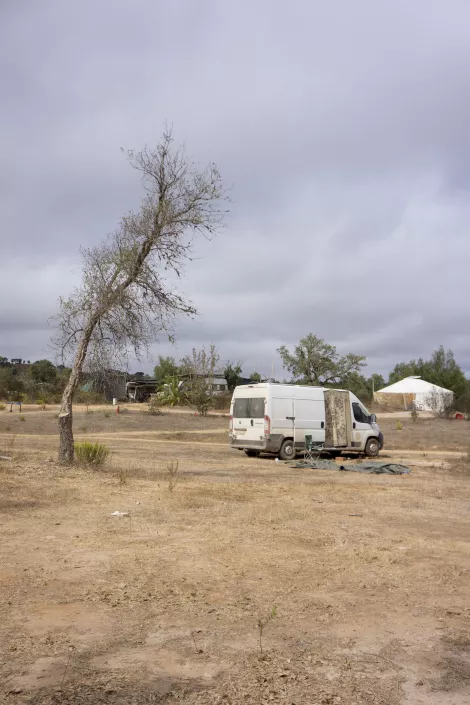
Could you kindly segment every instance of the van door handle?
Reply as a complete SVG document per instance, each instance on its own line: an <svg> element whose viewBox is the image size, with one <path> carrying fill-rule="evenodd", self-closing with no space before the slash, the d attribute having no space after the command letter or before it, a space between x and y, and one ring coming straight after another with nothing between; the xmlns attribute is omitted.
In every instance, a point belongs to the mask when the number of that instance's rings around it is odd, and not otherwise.
<svg viewBox="0 0 470 705"><path fill-rule="evenodd" d="M294 421L295 419L295 417L293 416L286 416L286 420L289 420Z"/></svg>
<svg viewBox="0 0 470 705"><path fill-rule="evenodd" d="M325 424L322 420L321 425L321 429L324 429Z"/></svg>
<svg viewBox="0 0 470 705"><path fill-rule="evenodd" d="M251 420L251 426L255 425L254 424L254 422L252 418Z"/></svg>
<svg viewBox="0 0 470 705"><path fill-rule="evenodd" d="M356 423L354 421L353 423L353 429L357 428L356 427Z"/></svg>

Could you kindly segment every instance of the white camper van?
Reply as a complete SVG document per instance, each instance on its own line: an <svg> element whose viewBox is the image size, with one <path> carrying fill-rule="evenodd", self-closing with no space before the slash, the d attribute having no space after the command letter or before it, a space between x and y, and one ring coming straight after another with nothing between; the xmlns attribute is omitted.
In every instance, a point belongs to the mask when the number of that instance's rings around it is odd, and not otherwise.
<svg viewBox="0 0 470 705"><path fill-rule="evenodd" d="M372 457L377 455L383 446L383 438L374 414L370 414L355 395L348 391L323 388L272 383L260 383L235 387L231 403L229 440L231 447L245 451L247 455L258 455L262 452L274 454L285 460L294 459L296 452L305 448L305 436L310 434L314 443L322 443L329 452L338 455L343 451L362 453Z"/></svg>

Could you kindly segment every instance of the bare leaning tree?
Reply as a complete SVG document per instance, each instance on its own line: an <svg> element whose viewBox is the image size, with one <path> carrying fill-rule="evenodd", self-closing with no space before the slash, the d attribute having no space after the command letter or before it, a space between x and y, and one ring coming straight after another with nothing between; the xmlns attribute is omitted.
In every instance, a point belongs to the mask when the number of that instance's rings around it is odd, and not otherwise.
<svg viewBox="0 0 470 705"><path fill-rule="evenodd" d="M181 276L184 263L190 259L194 236L199 233L209 239L222 224L224 212L221 204L226 198L220 174L214 163L200 171L188 157L185 148L174 146L171 131L166 130L157 148L128 153L129 163L140 172L145 192L140 209L124 216L117 229L100 245L82 251L83 264L81 285L66 300L60 299L60 310L55 320L59 329L54 341L64 359L74 358L71 373L63 394L59 416L59 462L70 465L74 459L72 412L73 396L80 382L85 362L110 358L130 348L139 359L161 332L171 333L174 318L179 315L195 315L195 309L187 299L175 292L165 275L171 273Z"/></svg>

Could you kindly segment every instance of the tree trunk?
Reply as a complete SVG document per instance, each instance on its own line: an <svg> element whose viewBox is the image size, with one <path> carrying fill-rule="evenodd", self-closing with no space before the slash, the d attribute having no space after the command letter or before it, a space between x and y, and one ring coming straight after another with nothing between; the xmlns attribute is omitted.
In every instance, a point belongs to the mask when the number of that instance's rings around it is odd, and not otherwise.
<svg viewBox="0 0 470 705"><path fill-rule="evenodd" d="M68 381L63 393L59 415L59 463L67 465L72 465L74 458L74 444L72 424L72 403L73 395L77 387L81 369L78 371L76 370L75 361Z"/></svg>
<svg viewBox="0 0 470 705"><path fill-rule="evenodd" d="M63 393L59 415L59 449L58 458L60 463L66 465L72 465L74 458L74 443L72 421L72 406L73 396L78 386L83 365L92 333L96 324L92 320L87 328L83 333L78 345L78 348L69 379Z"/></svg>
<svg viewBox="0 0 470 705"><path fill-rule="evenodd" d="M72 422L72 402L68 403L68 400L63 400L59 417L59 461L61 464L72 465L74 458L74 444ZM64 410L64 405L68 406L68 410Z"/></svg>

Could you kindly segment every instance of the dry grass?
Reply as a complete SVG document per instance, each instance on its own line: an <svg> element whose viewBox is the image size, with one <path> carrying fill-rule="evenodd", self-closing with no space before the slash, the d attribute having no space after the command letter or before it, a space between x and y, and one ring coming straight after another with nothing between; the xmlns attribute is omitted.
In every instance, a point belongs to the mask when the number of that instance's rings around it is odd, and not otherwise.
<svg viewBox="0 0 470 705"><path fill-rule="evenodd" d="M275 703L371 705L427 702L433 705L464 704L468 654L470 553L467 474L453 469L417 465L410 476L373 476L292 469L269 460L249 459L219 443L187 440L189 420L182 419L179 431L173 425L162 440L156 433L101 433L113 452L108 469L91 474L78 468L66 470L49 461L57 440L47 434L15 437L15 452L24 453L1 474L0 527L1 532L0 673L5 702L19 704L147 702L190 705ZM265 620L275 605L277 612L262 633L263 660L259 648L259 620ZM168 481L176 475L179 484L169 493ZM87 423L104 423L102 415L94 414ZM117 509L128 516L110 516ZM169 431L186 434L176 439Z"/></svg>
<svg viewBox="0 0 470 705"><path fill-rule="evenodd" d="M466 420L447 420L431 418L419 418L414 423L411 418L398 420L390 418L379 419L378 421L385 438L385 449L411 449L424 451L433 449L448 450L466 450L469 444L470 428L470 422ZM399 431L398 424L402 427Z"/></svg>
<svg viewBox="0 0 470 705"><path fill-rule="evenodd" d="M467 450L467 452L461 456L463 457L453 459L450 465L450 470L458 475L464 476L470 478L470 450Z"/></svg>
<svg viewBox="0 0 470 705"><path fill-rule="evenodd" d="M179 413L166 409L164 415L154 415L141 412L147 410L147 405L136 404L121 408L119 415L108 406L94 407L75 406L74 411L74 424L77 429L82 425L86 425L90 433L108 433L119 434L123 432L149 432L153 431L162 432L210 432L215 429L228 432L228 418L213 415L203 418L196 415L192 412ZM49 434L57 432L57 419L58 405L48 405L45 411L40 410L36 405L23 405L22 412L28 420L27 429L18 429L18 433L39 434ZM16 411L10 414L7 410L0 413L0 435L5 425L17 421L19 416Z"/></svg>

